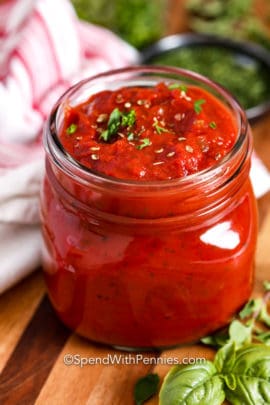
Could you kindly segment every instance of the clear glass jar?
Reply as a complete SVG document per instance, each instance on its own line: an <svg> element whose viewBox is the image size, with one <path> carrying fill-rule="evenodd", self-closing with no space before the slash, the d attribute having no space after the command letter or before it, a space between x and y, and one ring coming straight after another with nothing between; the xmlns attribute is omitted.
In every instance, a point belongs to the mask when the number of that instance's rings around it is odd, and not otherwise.
<svg viewBox="0 0 270 405"><path fill-rule="evenodd" d="M61 320L76 332L94 341L125 348L161 348L194 341L227 324L250 296L253 282L254 256L257 234L257 217L256 204L249 178L251 144L251 134L245 114L234 99L222 88L197 74L175 68L149 67L134 67L105 73L81 82L66 92L53 109L45 130L46 170L41 201L44 246L43 253L43 267L49 295L51 302ZM66 104L76 105L88 99L90 95L104 89L116 89L123 86L151 86L161 81L178 81L203 87L220 99L235 117L238 127L238 138L231 152L221 161L211 168L180 179L152 182L122 180L100 174L83 167L69 156L59 142L58 135L63 119L63 109Z"/></svg>

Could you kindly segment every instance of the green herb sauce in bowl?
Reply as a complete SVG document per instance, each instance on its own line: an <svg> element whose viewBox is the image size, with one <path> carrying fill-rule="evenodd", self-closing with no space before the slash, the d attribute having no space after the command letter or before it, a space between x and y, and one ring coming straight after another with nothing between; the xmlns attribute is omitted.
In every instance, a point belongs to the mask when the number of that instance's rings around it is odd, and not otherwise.
<svg viewBox="0 0 270 405"><path fill-rule="evenodd" d="M264 49L257 45L245 42L238 42L223 38L218 38L213 36L197 34L182 34L164 38L142 52L142 63L175 66L194 71L206 76L222 85L230 91L239 101L245 109L249 119L254 121L270 110L270 53Z"/></svg>

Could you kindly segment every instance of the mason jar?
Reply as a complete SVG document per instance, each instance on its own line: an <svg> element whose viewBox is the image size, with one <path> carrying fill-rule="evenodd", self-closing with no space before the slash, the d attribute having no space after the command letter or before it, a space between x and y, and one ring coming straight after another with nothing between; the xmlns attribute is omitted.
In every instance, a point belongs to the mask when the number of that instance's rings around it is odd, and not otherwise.
<svg viewBox="0 0 270 405"><path fill-rule="evenodd" d="M254 257L257 234L257 218L256 203L249 177L250 161L252 146L251 132L245 114L236 101L225 89L197 74L176 68L158 67L132 67L100 74L76 84L63 95L53 108L44 131L44 140L46 152L46 170L41 199L41 211L43 235L43 267L49 298L59 318L71 329L90 340L120 348L137 349L163 348L194 341L226 325L249 298L252 290L254 274ZM159 181L137 181L116 178L99 173L85 167L69 155L60 142L59 134L64 118L64 110L67 105L75 106L101 90L132 86L147 87L152 86L161 81L178 82L203 88L220 100L234 118L237 125L237 139L230 152L212 167L185 177Z"/></svg>

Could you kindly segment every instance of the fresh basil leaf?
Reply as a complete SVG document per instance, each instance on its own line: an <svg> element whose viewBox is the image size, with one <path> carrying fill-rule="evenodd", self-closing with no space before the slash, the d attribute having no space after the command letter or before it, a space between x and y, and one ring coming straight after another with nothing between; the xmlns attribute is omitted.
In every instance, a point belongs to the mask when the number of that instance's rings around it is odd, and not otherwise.
<svg viewBox="0 0 270 405"><path fill-rule="evenodd" d="M222 379L217 375L217 371L213 363L209 361L206 361L202 364L182 365L178 365L172 368L165 378L160 391L159 398L160 398L159 405L178 405L182 404L189 405L221 405L225 398Z"/></svg>
<svg viewBox="0 0 270 405"><path fill-rule="evenodd" d="M235 374L229 374L222 376L225 382L227 387L231 390L235 390L237 385L236 378L234 375Z"/></svg>
<svg viewBox="0 0 270 405"><path fill-rule="evenodd" d="M136 405L140 405L157 393L158 389L159 382L160 380L158 375L156 374L150 374L138 380L135 386L134 393L134 397Z"/></svg>
<svg viewBox="0 0 270 405"><path fill-rule="evenodd" d="M229 340L229 336L227 331L222 331L224 332L219 332L215 334L204 337L200 340L203 344L215 347L215 348L219 348L224 346Z"/></svg>
<svg viewBox="0 0 270 405"><path fill-rule="evenodd" d="M251 343L253 327L254 325L252 321L249 324L245 325L239 321L235 320L230 324L229 329L229 335L230 341L235 342L237 348L244 344Z"/></svg>
<svg viewBox="0 0 270 405"><path fill-rule="evenodd" d="M262 308L259 315L259 320L265 324L266 326L270 327L270 315L267 310L267 306L265 303Z"/></svg>
<svg viewBox="0 0 270 405"><path fill-rule="evenodd" d="M220 349L217 352L214 360L214 364L218 372L223 374L226 373L230 373L231 367L232 367L234 363L235 355L236 350L234 342L229 342L224 346Z"/></svg>
<svg viewBox="0 0 270 405"><path fill-rule="evenodd" d="M270 291L270 281L265 280L263 283L263 284L265 291L268 291L266 292Z"/></svg>
<svg viewBox="0 0 270 405"><path fill-rule="evenodd" d="M225 387L226 399L233 405L270 405L270 347L262 344L251 344L243 347L236 352L233 365L230 364L230 374L234 375L235 381L232 387L231 383L227 384L225 378Z"/></svg>
<svg viewBox="0 0 270 405"><path fill-rule="evenodd" d="M266 331L268 332L261 332L257 333L255 337L256 337L256 339L260 341L266 345L269 345L270 347L270 331Z"/></svg>
<svg viewBox="0 0 270 405"><path fill-rule="evenodd" d="M243 309L239 312L239 316L241 320L242 319L249 317L253 315L259 310L262 303L262 299L251 299L251 300L247 302Z"/></svg>

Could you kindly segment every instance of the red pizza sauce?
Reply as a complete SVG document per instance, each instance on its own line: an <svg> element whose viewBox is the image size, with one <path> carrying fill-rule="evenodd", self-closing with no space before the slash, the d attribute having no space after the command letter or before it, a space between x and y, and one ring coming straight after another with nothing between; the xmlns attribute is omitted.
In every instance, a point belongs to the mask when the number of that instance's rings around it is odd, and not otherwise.
<svg viewBox="0 0 270 405"><path fill-rule="evenodd" d="M61 141L66 151L83 165L100 173L122 179L131 179L143 181L164 180L186 176L202 170L214 165L224 157L232 147L236 139L237 131L235 120L226 107L216 98L199 87L189 87L175 83L170 85L160 83L153 87L148 88L131 87L121 88L115 91L106 90L92 96L85 102L74 107L68 106L66 110L64 123L60 136Z"/></svg>
<svg viewBox="0 0 270 405"><path fill-rule="evenodd" d="M137 69L121 70L117 88L117 73L108 73L81 83L64 95L52 112L45 132L46 160L46 172L41 201L43 240L43 266L49 297L60 319L73 330L94 341L129 348L158 348L195 341L227 324L250 296L253 283L254 257L257 233L256 203L249 179L251 135L244 113L233 99L214 84L208 83L208 90L202 89L203 80L187 72L179 73L181 80L193 78L194 84L181 87L171 80L160 83L160 73L167 75L169 69L151 68L151 72L157 71L156 85L150 86L130 85L130 75L137 75ZM104 86L104 90L97 92L91 90L92 83ZM139 82L142 72L147 73L147 67L138 70ZM113 90L106 83L112 76ZM122 75L128 73L125 86Z"/></svg>

